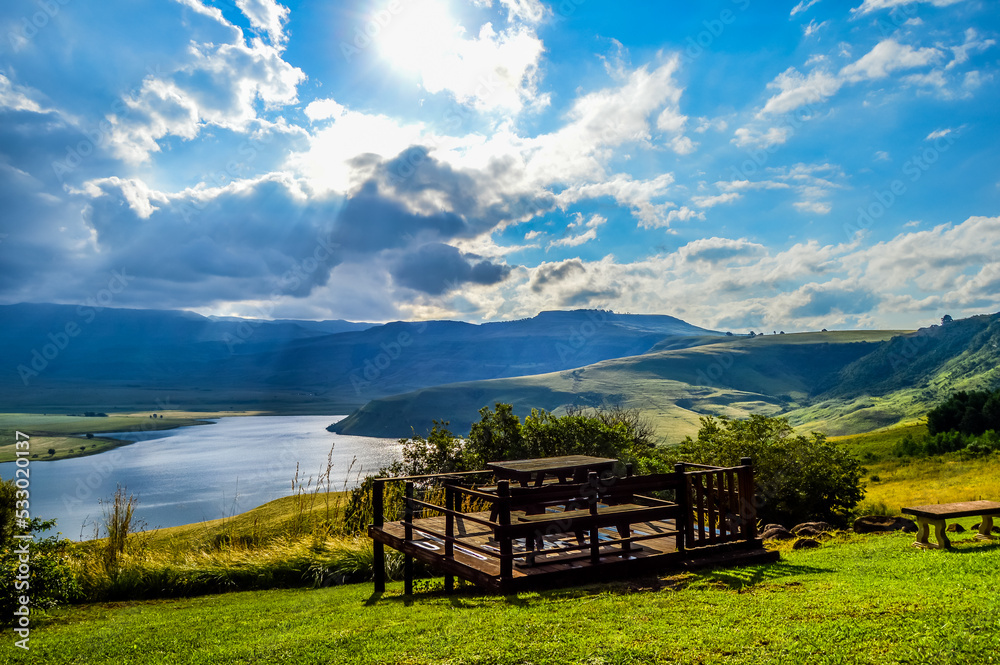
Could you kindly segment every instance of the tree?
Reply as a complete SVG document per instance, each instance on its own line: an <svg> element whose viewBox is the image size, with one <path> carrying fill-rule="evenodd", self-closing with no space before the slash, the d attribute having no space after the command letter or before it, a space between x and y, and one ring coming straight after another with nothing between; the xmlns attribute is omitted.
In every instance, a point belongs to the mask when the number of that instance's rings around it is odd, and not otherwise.
<svg viewBox="0 0 1000 665"><path fill-rule="evenodd" d="M701 418L701 427L695 440L689 437L669 452L673 460L720 466L737 466L742 457L750 457L754 465L755 480L757 485L758 518L765 523L776 522L788 526L815 519L844 523L848 514L864 496L861 480L864 470L858 461L846 451L828 442L824 434L814 432L807 436L795 434L787 419L753 415L747 420L706 417Z"/></svg>
<svg viewBox="0 0 1000 665"><path fill-rule="evenodd" d="M953 317L952 319L951 315L945 314L941 319L941 324L944 325L953 322Z"/></svg>

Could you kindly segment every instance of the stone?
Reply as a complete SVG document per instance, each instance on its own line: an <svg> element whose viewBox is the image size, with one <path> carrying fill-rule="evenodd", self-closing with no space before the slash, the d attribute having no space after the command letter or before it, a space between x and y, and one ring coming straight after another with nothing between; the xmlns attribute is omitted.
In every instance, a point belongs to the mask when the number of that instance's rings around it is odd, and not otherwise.
<svg viewBox="0 0 1000 665"><path fill-rule="evenodd" d="M784 529L786 528L782 525L778 524L767 524L769 525L765 525L761 530L761 534L762 533L775 528Z"/></svg>
<svg viewBox="0 0 1000 665"><path fill-rule="evenodd" d="M799 538L792 546L792 550L807 549L820 547L820 543L816 540L811 538Z"/></svg>
<svg viewBox="0 0 1000 665"><path fill-rule="evenodd" d="M992 533L995 533L1000 534L1000 526L994 525L992 528ZM978 532L981 527L981 523L976 523L971 529Z"/></svg>
<svg viewBox="0 0 1000 665"><path fill-rule="evenodd" d="M802 529L812 529L814 533L805 535L813 535L824 532L836 531L836 528L832 524L820 521L818 522L809 522L798 524L791 529L792 533L799 534Z"/></svg>
<svg viewBox="0 0 1000 665"><path fill-rule="evenodd" d="M858 518L854 523L853 530L857 533L876 533L883 532L902 531L908 533L913 533L917 532L917 526L915 522L906 518L894 516L867 516Z"/></svg>
<svg viewBox="0 0 1000 665"><path fill-rule="evenodd" d="M826 533L826 531L810 526L804 526L793 532L797 537L814 537L819 536Z"/></svg>
<svg viewBox="0 0 1000 665"><path fill-rule="evenodd" d="M778 526L764 531L760 536L764 540L786 540L794 538L794 535L789 531L783 527Z"/></svg>
<svg viewBox="0 0 1000 665"><path fill-rule="evenodd" d="M967 530L960 524L956 523L952 523L947 526L946 531L956 533L962 533Z"/></svg>

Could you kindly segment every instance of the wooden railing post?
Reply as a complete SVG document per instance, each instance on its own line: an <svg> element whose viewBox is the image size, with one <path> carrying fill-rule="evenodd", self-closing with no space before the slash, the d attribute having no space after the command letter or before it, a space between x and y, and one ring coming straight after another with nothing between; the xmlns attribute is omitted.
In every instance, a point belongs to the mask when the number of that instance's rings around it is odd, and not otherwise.
<svg viewBox="0 0 1000 665"><path fill-rule="evenodd" d="M513 574L513 549L512 538L508 528L511 523L511 509L509 481L501 479L497 486L497 492L499 505L498 522L502 536L499 540L500 550L500 573L501 581L510 580Z"/></svg>
<svg viewBox="0 0 1000 665"><path fill-rule="evenodd" d="M374 589L375 593L385 593L385 561L384 544L376 539L373 543L373 563ZM372 527L380 530L384 524L384 480L376 478L373 482L372 497Z"/></svg>
<svg viewBox="0 0 1000 665"><path fill-rule="evenodd" d="M684 473L684 463L675 463L675 474L677 478L677 483L676 497L677 503L680 508L680 514L675 525L677 531L676 544L676 550L682 553L685 549L685 533L688 529L691 522L690 498L686 480Z"/></svg>
<svg viewBox="0 0 1000 665"><path fill-rule="evenodd" d="M454 556L454 517L452 513L455 509L455 490L453 486L445 484L445 500L446 518L445 559L452 560ZM454 590L454 575L449 571L445 576L445 588L446 592L450 592Z"/></svg>
<svg viewBox="0 0 1000 665"><path fill-rule="evenodd" d="M406 481L405 487L404 504L404 544L408 543L412 540L413 496L413 481ZM404 591L405 595L412 595L413 587L413 562L412 557L408 554L404 553Z"/></svg>
<svg viewBox="0 0 1000 665"><path fill-rule="evenodd" d="M599 564L600 560L600 553L599 528L596 526L598 513L598 505L600 501L598 476L596 472L592 471L588 473L588 484L589 488L593 493L590 503L591 529L589 529L590 553L591 563L595 565Z"/></svg>
<svg viewBox="0 0 1000 665"><path fill-rule="evenodd" d="M755 493L756 493L752 461L751 457L742 457L741 462L742 468L739 473L740 481L740 511L744 529L742 534L745 540L750 541L755 540L757 536L756 525Z"/></svg>

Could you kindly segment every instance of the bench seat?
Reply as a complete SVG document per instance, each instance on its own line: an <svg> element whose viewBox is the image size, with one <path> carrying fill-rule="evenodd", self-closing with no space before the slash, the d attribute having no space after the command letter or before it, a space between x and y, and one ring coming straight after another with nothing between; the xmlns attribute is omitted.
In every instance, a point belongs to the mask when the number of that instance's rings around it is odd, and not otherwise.
<svg viewBox="0 0 1000 665"><path fill-rule="evenodd" d="M992 540L993 516L1000 516L1000 502L981 500L903 508L901 512L916 517L918 522L918 538L914 546L933 549L946 549L952 546L946 534L946 520L980 515L982 519L976 540ZM937 543L930 543L929 538L930 527L934 527Z"/></svg>

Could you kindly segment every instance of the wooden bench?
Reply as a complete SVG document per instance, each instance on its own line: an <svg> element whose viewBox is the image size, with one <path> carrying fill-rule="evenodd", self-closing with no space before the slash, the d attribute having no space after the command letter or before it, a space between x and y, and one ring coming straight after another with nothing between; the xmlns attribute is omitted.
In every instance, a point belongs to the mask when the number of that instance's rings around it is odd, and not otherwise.
<svg viewBox="0 0 1000 665"><path fill-rule="evenodd" d="M974 537L979 540L992 540L993 516L1000 516L1000 501L974 501L920 506L902 509L902 513L915 516L918 522L918 536L914 546L923 548L940 549L950 548L951 544L946 534L946 520L980 515L982 519L978 534ZM929 540L929 532L933 525L937 542L932 544Z"/></svg>

